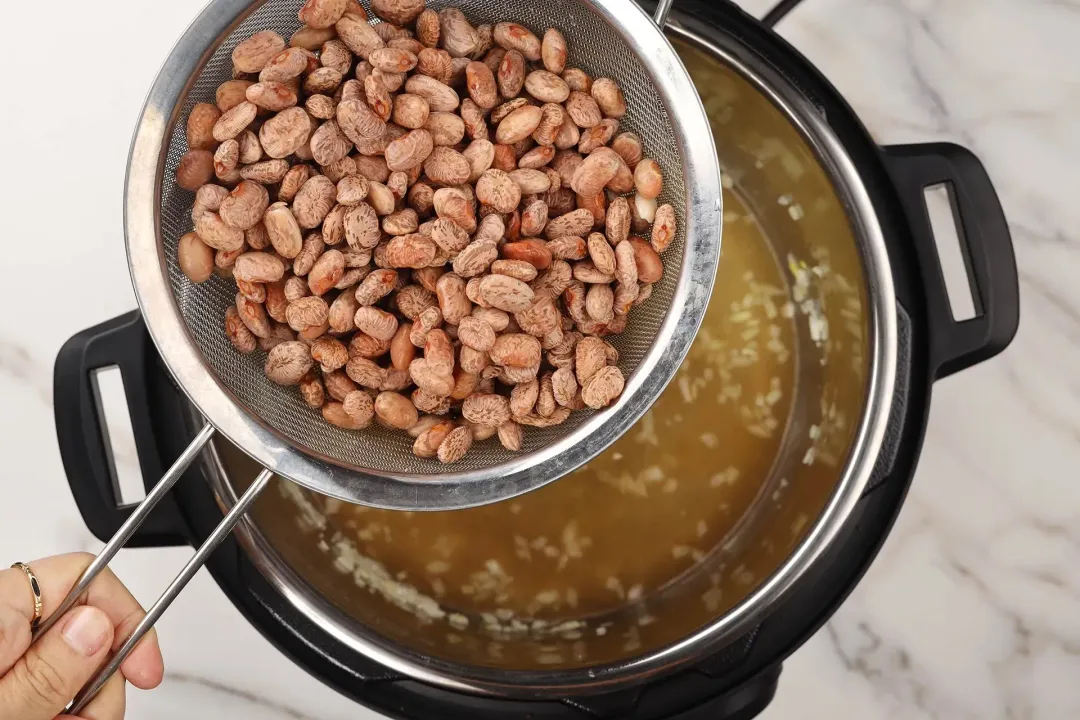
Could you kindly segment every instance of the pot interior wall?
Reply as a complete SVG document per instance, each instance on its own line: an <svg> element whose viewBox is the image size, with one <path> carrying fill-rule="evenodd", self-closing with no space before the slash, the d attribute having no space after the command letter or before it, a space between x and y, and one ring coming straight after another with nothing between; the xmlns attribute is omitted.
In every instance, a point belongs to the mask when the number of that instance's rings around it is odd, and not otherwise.
<svg viewBox="0 0 1080 720"><path fill-rule="evenodd" d="M860 420L870 374L866 286L857 240L843 203L822 164L791 120L750 82L710 52L684 38L675 42L698 86L712 122L726 180L723 255L708 318L681 373L646 418L598 460L574 474L522 498L487 507L448 513L398 513L346 506L281 481L255 504L253 527L275 551L268 561L287 565L348 619L353 633L453 667L530 672L606 665L653 653L701 629L737 606L785 562L811 529L835 489ZM226 478L252 478L256 468L233 448L217 445Z"/></svg>

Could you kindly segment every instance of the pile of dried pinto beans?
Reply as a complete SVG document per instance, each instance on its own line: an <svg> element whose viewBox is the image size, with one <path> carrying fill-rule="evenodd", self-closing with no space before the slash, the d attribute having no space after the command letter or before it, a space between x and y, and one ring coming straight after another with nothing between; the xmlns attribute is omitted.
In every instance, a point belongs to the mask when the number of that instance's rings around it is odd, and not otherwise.
<svg viewBox="0 0 1080 720"><path fill-rule="evenodd" d="M189 279L201 283L215 274L235 279L238 292L224 319L225 331L239 353L266 352L265 372L274 383L298 387L304 401L339 429L362 430L374 421L412 434L415 454L451 463L466 455L472 444L496 436L509 451L522 448L522 428L560 425L574 410L605 408L625 387L615 347L601 338L624 331L632 308L645 301L664 272L660 256L676 236L674 209L656 202L664 181L658 163L643 157L640 137L618 129L627 105L617 84L567 65L568 45L558 29L547 29L542 38L512 21L474 28L458 9L428 10L422 0L373 0L375 26L355 0L309 0L298 13L303 26L288 42L272 31L259 32L237 45L232 55L236 77L217 88L216 104L198 103L187 118L187 151L177 167L177 184L194 192L193 231L179 239L178 262Z"/></svg>

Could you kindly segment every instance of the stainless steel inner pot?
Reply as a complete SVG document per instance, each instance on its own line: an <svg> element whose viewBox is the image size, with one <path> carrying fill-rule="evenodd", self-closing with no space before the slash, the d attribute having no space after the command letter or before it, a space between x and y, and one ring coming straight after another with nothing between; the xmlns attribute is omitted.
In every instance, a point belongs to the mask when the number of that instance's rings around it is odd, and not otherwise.
<svg viewBox="0 0 1080 720"><path fill-rule="evenodd" d="M621 601L600 611L564 605L538 619L441 604L425 581L401 575L390 559L365 556L363 542L326 519L341 503L279 480L238 529L248 554L288 601L343 643L389 667L420 680L455 689L523 697L554 696L611 689L696 659L748 629L822 553L843 525L867 483L884 434L895 380L896 308L887 253L873 208L856 170L828 126L794 88L730 37L706 41L682 29L668 30L704 98L724 173L768 242L773 259L786 278L778 313L792 322L795 341L790 349L791 395L785 415L770 421L776 450L739 479L753 496L723 537L691 549L685 568L646 593L622 592ZM253 472L251 461L220 440L207 462L221 504L231 505ZM646 536L650 529L612 519L613 542ZM614 500L662 505L661 489L636 498L605 485ZM760 399L743 398L748 428L755 426ZM602 513L603 507L564 507L568 521L575 512ZM561 480L557 485L585 482L580 473ZM718 453L741 437L721 437Z"/></svg>

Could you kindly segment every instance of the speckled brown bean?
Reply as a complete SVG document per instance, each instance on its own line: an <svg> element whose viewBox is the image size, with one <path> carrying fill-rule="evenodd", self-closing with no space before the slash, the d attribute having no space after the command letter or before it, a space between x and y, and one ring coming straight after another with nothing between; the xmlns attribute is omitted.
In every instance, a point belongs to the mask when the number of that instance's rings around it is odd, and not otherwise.
<svg viewBox="0 0 1080 720"><path fill-rule="evenodd" d="M608 275L614 275L616 271L616 257L615 252L605 236L599 233L591 233L587 241L589 254L596 268L601 272Z"/></svg>
<svg viewBox="0 0 1080 720"><path fill-rule="evenodd" d="M390 268L420 268L429 266L436 256L437 248L432 240L417 233L395 237L386 245L386 260Z"/></svg>
<svg viewBox="0 0 1080 720"><path fill-rule="evenodd" d="M417 457L426 458L437 458L438 449L446 438L457 426L452 420L440 420L433 418L433 422L418 435L413 446L413 452Z"/></svg>
<svg viewBox="0 0 1080 720"><path fill-rule="evenodd" d="M578 146L578 151L583 155L588 155L598 148L608 144L618 128L618 121L613 119L607 118L581 134Z"/></svg>
<svg viewBox="0 0 1080 720"><path fill-rule="evenodd" d="M314 264L308 276L308 285L313 295L318 296L324 295L335 287L345 273L345 263L343 254L337 250L328 250L322 254Z"/></svg>
<svg viewBox="0 0 1080 720"><path fill-rule="evenodd" d="M641 159L634 170L634 179L637 192L642 196L649 199L657 198L662 191L663 183L662 171L658 163L651 159Z"/></svg>
<svg viewBox="0 0 1080 720"><path fill-rule="evenodd" d="M456 326L472 312L472 305L466 293L466 282L461 276L455 273L444 273L438 280L436 284L436 294L441 314L447 324Z"/></svg>
<svg viewBox="0 0 1080 720"><path fill-rule="evenodd" d="M597 371L582 387L582 399L587 406L594 409L600 409L606 407L622 393L625 383L623 375L617 367L611 366L606 366Z"/></svg>
<svg viewBox="0 0 1080 720"><path fill-rule="evenodd" d="M622 91L614 81L609 78L598 78L592 84L591 95L597 103L605 117L619 119L626 115L627 107Z"/></svg>
<svg viewBox="0 0 1080 720"><path fill-rule="evenodd" d="M525 283L512 277L499 275L490 275L483 278L480 284L480 291L484 300L491 306L509 312L521 312L530 306L534 297L532 289Z"/></svg>
<svg viewBox="0 0 1080 720"><path fill-rule="evenodd" d="M245 355L254 352L257 346L257 340L241 319L235 305L229 305L226 310L224 323L226 335L236 350Z"/></svg>
<svg viewBox="0 0 1080 720"><path fill-rule="evenodd" d="M669 204L664 204L657 208L651 238L651 244L656 253L662 253L668 248L675 238L677 230L675 212L673 207Z"/></svg>
<svg viewBox="0 0 1080 720"><path fill-rule="evenodd" d="M334 28L319 29L304 26L299 29L290 37L289 44L291 48L304 49L311 51L317 50L326 42L336 37L336 32Z"/></svg>
<svg viewBox="0 0 1080 720"><path fill-rule="evenodd" d="M521 212L521 234L525 237L535 237L541 234L548 219L548 205L542 200L538 198L528 202Z"/></svg>
<svg viewBox="0 0 1080 720"><path fill-rule="evenodd" d="M318 372L311 370L303 377L299 383L299 391L306 404L314 409L318 409L322 408L326 400L326 391Z"/></svg>
<svg viewBox="0 0 1080 720"><path fill-rule="evenodd" d="M336 298L330 306L328 314L328 320L331 330L337 333L350 333L356 329L354 319L355 313L359 306L351 292L344 292Z"/></svg>
<svg viewBox="0 0 1080 720"><path fill-rule="evenodd" d="M429 216L433 209L434 197L434 190L425 182L416 182L409 190L407 194L407 202L408 206L415 210L421 217L425 217Z"/></svg>
<svg viewBox="0 0 1080 720"><path fill-rule="evenodd" d="M628 201L623 197L613 199L607 211L605 222L605 231L608 242L614 246L627 239L629 234L631 219Z"/></svg>
<svg viewBox="0 0 1080 720"><path fill-rule="evenodd" d="M301 22L313 28L320 29L330 28L339 20L346 10L346 0L307 0L298 11L298 17Z"/></svg>
<svg viewBox="0 0 1080 720"><path fill-rule="evenodd" d="M244 231L226 225L217 213L209 212L204 212L195 219L194 228L202 241L210 247L216 250L231 252L239 250L244 246Z"/></svg>
<svg viewBox="0 0 1080 720"><path fill-rule="evenodd" d="M504 448L512 452L520 451L522 444L522 439L523 435L521 426L515 422L509 421L499 426L497 430L498 439Z"/></svg>
<svg viewBox="0 0 1080 720"><path fill-rule="evenodd" d="M280 159L296 152L300 147L308 142L312 128L310 118L304 108L292 107L282 111L265 122L259 130L259 140L268 157Z"/></svg>
<svg viewBox="0 0 1080 720"><path fill-rule="evenodd" d="M287 84L275 81L257 83L248 87L245 92L246 100L265 110L276 112L296 105L298 100L296 92Z"/></svg>
<svg viewBox="0 0 1080 720"><path fill-rule="evenodd" d="M348 209L343 218L345 237L350 247L357 250L365 249L370 250L377 245L381 237L381 231L378 217L373 207L362 201Z"/></svg>
<svg viewBox="0 0 1080 720"><path fill-rule="evenodd" d="M550 220L545 228L545 237L552 239L565 236L583 237L592 229L594 220L593 214L587 209L578 209Z"/></svg>
<svg viewBox="0 0 1080 720"><path fill-rule="evenodd" d="M495 25L493 36L495 43L508 50L517 50L528 60L535 62L540 61L542 56L540 39L528 29L520 24L508 22L503 22Z"/></svg>
<svg viewBox="0 0 1080 720"><path fill-rule="evenodd" d="M589 287L586 297L586 310L590 317L601 323L607 323L614 319L614 293L610 285L602 284L594 284Z"/></svg>
<svg viewBox="0 0 1080 720"><path fill-rule="evenodd" d="M387 166L391 171L402 171L420 165L430 156L434 148L434 143L431 135L426 129L415 129L402 137L391 142L386 148L385 155Z"/></svg>
<svg viewBox="0 0 1080 720"><path fill-rule="evenodd" d="M448 434L439 447L437 455L440 462L444 464L451 464L461 460L471 448L474 438L472 429L466 426L462 426L454 429Z"/></svg>
<svg viewBox="0 0 1080 720"><path fill-rule="evenodd" d="M629 241L634 251L636 265L638 273L638 281L646 284L658 282L663 276L663 264L658 254L648 242L641 238L631 237Z"/></svg>
<svg viewBox="0 0 1080 720"><path fill-rule="evenodd" d="M641 139L634 132L623 132L616 136L611 143L611 148L621 156L626 164L632 169L636 169L637 164L642 160L643 153Z"/></svg>
<svg viewBox="0 0 1080 720"><path fill-rule="evenodd" d="M276 33L272 31L263 31L255 34L237 45L232 52L232 59L234 67L241 73L256 73L263 69L268 62L285 48L285 41Z"/></svg>
<svg viewBox="0 0 1080 720"><path fill-rule="evenodd" d="M222 113L216 106L208 103L198 103L192 109L188 117L186 128L186 138L189 149L214 150L217 142L213 135L213 128Z"/></svg>
<svg viewBox="0 0 1080 720"><path fill-rule="evenodd" d="M419 42L429 48L435 48L439 43L441 32L439 17L437 12L429 8L422 11L416 20L416 35Z"/></svg>
<svg viewBox="0 0 1080 720"><path fill-rule="evenodd" d="M524 168L520 168L509 173L510 177L519 187L523 196L540 194L549 190L551 185L551 181L547 174L539 170Z"/></svg>
<svg viewBox="0 0 1080 720"><path fill-rule="evenodd" d="M427 121L430 112L427 100L417 95L406 93L401 93L394 98L393 113L393 121L403 127L414 130L422 128Z"/></svg>
<svg viewBox="0 0 1080 720"><path fill-rule="evenodd" d="M607 195L603 190L592 196L588 196L576 195L576 204L578 208L587 209L593 214L594 220L594 226L599 227L603 226L606 218L607 204Z"/></svg>
<svg viewBox="0 0 1080 720"><path fill-rule="evenodd" d="M496 131L496 139L499 144L512 145L528 138L538 128L543 116L542 108L535 106L527 105L513 111L500 122Z"/></svg>
<svg viewBox="0 0 1080 720"><path fill-rule="evenodd" d="M466 86L471 99L482 109L489 110L495 107L499 100L499 92L494 75L489 67L482 62L472 61L466 67Z"/></svg>
<svg viewBox="0 0 1080 720"><path fill-rule="evenodd" d="M566 103L566 110L570 118L579 128L586 129L595 126L603 120L603 115L597 103L591 95L578 91L571 91Z"/></svg>
<svg viewBox="0 0 1080 720"><path fill-rule="evenodd" d="M527 262L539 270L544 270L549 267L553 259L552 252L543 241L537 239L523 240L504 244L501 250L502 258Z"/></svg>
<svg viewBox="0 0 1080 720"><path fill-rule="evenodd" d="M450 219L469 233L476 232L477 222L473 205L463 189L446 187L436 191L433 198L433 206L438 217Z"/></svg>
<svg viewBox="0 0 1080 720"><path fill-rule="evenodd" d="M344 412L350 419L356 429L363 429L369 426L374 417L374 401L368 393L363 391L355 391L347 394L342 404Z"/></svg>
<svg viewBox="0 0 1080 720"><path fill-rule="evenodd" d="M567 150L575 147L579 144L581 135L580 130L567 115L556 136L553 143L557 150Z"/></svg>
<svg viewBox="0 0 1080 720"><path fill-rule="evenodd" d="M285 203L278 202L272 205L267 209L263 220L272 244L277 253L286 259L294 259L299 253L302 246L302 240L301 231L294 215Z"/></svg>
<svg viewBox="0 0 1080 720"><path fill-rule="evenodd" d="M376 339L389 342L398 330L398 320L393 314L371 307L362 307L357 310L354 320L359 330Z"/></svg>
<svg viewBox="0 0 1080 720"><path fill-rule="evenodd" d="M418 60L416 55L405 49L390 47L375 49L369 56L368 60L374 68L385 73L405 73L415 68Z"/></svg>
<svg viewBox="0 0 1080 720"><path fill-rule="evenodd" d="M178 164L175 177L178 185L184 189L194 192L213 178L215 171L214 154L207 150L190 150L181 157Z"/></svg>
<svg viewBox="0 0 1080 720"><path fill-rule="evenodd" d="M513 171L517 166L517 159L512 145L496 144L493 148L493 153L491 167L506 172Z"/></svg>
<svg viewBox="0 0 1080 720"><path fill-rule="evenodd" d="M608 148L599 148L585 159L575 172L571 182L572 189L579 195L591 196L601 192L610 180L614 177L622 162L620 157Z"/></svg>
<svg viewBox="0 0 1080 720"><path fill-rule="evenodd" d="M247 230L260 223L269 204L269 195L267 189L262 185L243 179L229 194L221 203L219 213L223 221L231 227Z"/></svg>
<svg viewBox="0 0 1080 720"><path fill-rule="evenodd" d="M544 67L549 71L556 74L560 74L565 70L568 53L568 49L566 39L560 31L554 28L548 28L545 33L542 41L541 52Z"/></svg>
<svg viewBox="0 0 1080 720"><path fill-rule="evenodd" d="M386 45L375 29L369 25L365 16L347 12L336 22L335 27L339 36L352 53L366 60L371 52Z"/></svg>
<svg viewBox="0 0 1080 720"><path fill-rule="evenodd" d="M214 126L212 132L214 139L219 142L235 138L254 121L258 110L257 106L245 100L222 114Z"/></svg>
<svg viewBox="0 0 1080 720"><path fill-rule="evenodd" d="M412 323L407 322L400 325L397 331L391 341L390 352L391 361L393 368L403 371L408 371L410 363L414 360L416 355L415 351L416 349L410 339L411 332L413 327Z"/></svg>
<svg viewBox="0 0 1080 720"><path fill-rule="evenodd" d="M361 387L373 389L379 388L385 380L387 371L371 359L358 355L352 355L347 361L345 371L350 379Z"/></svg>
<svg viewBox="0 0 1080 720"><path fill-rule="evenodd" d="M196 233L192 232L182 236L178 242L177 253L178 262L183 272L192 282L201 283L207 280L213 274L214 266L214 251L202 241Z"/></svg>
<svg viewBox="0 0 1080 720"><path fill-rule="evenodd" d="M542 114L540 122L531 136L540 146L550 146L554 144L566 120L566 115L562 106L553 102L547 102L541 107ZM536 167L535 165L523 164L519 163L519 167ZM555 153L551 152L552 158Z"/></svg>
<svg viewBox="0 0 1080 720"><path fill-rule="evenodd" d="M246 89L254 83L249 80L242 80L238 79L227 81L218 86L215 92L215 103L219 110L223 113L227 112L246 100Z"/></svg>
<svg viewBox="0 0 1080 720"><path fill-rule="evenodd" d="M294 198L292 209L298 225L304 229L311 229L319 226L336 203L337 188L325 175L315 175L306 182Z"/></svg>
<svg viewBox="0 0 1080 720"><path fill-rule="evenodd" d="M460 97L455 90L438 79L424 75L413 74L405 83L405 91L425 98L428 102L431 110L437 112L452 112L460 106Z"/></svg>
<svg viewBox="0 0 1080 720"><path fill-rule="evenodd" d="M570 88L562 78L557 75L546 70L535 70L527 75L525 79L525 88L529 94L541 102L550 103L560 103L566 101L570 93Z"/></svg>
<svg viewBox="0 0 1080 720"><path fill-rule="evenodd" d="M390 214L395 210L397 198L389 186L379 182L370 181L367 202L378 216L385 216Z"/></svg>
<svg viewBox="0 0 1080 720"><path fill-rule="evenodd" d="M370 108L365 99L349 99L338 102L335 116L338 124L344 135L359 148L364 144L378 140L386 134L387 126L384 120Z"/></svg>
<svg viewBox="0 0 1080 720"><path fill-rule="evenodd" d="M417 358L410 363L409 372L411 379L418 387L436 397L440 398L447 397L453 392L454 386L453 376L449 373L445 374L440 372L425 358Z"/></svg>
<svg viewBox="0 0 1080 720"><path fill-rule="evenodd" d="M393 428L407 430L417 423L419 419L416 409L408 399L401 394L390 392L382 392L375 398L374 409L377 416Z"/></svg>
<svg viewBox="0 0 1080 720"><path fill-rule="evenodd" d="M287 386L297 385L311 368L314 362L307 344L297 341L292 341L280 344L271 350L268 354L264 368L266 374L269 379L277 384Z"/></svg>

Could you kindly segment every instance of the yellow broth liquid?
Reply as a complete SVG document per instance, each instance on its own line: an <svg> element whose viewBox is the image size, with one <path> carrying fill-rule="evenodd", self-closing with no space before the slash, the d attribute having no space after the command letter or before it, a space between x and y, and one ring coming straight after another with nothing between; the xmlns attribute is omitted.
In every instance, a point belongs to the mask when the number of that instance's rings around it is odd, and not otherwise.
<svg viewBox="0 0 1080 720"><path fill-rule="evenodd" d="M396 579L437 600L446 610L469 614L498 611L528 618L578 617L614 609L670 583L731 537L762 489L779 446L792 398L794 329L784 277L762 233L735 192L725 191L725 221L722 256L711 302L701 330L676 378L642 421L601 456L573 474L519 499L465 511L422 513L384 511L330 501L329 526L354 542L359 553L381 563Z"/></svg>

